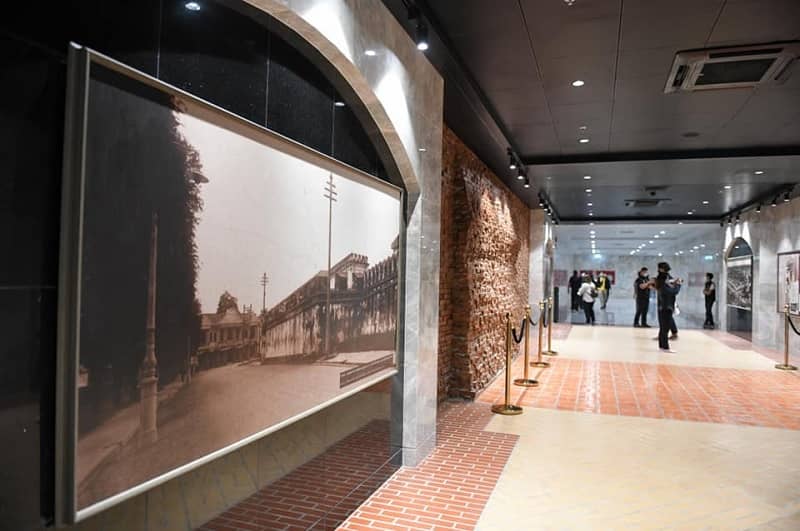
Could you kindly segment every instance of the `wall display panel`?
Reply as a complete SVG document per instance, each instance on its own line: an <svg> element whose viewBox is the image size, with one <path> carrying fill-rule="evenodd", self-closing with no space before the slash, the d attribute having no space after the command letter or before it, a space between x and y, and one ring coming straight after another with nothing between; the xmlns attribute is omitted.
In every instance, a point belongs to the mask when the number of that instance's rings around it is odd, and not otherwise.
<svg viewBox="0 0 800 531"><path fill-rule="evenodd" d="M752 311L753 278L752 257L746 257L744 258L729 259L726 264L727 268L727 305L738 309Z"/></svg>
<svg viewBox="0 0 800 531"><path fill-rule="evenodd" d="M787 253L778 253L778 271L777 278L778 294L777 298L778 304L777 308L778 312L784 312L785 305L789 304L789 313L795 315L800 315L800 250Z"/></svg>
<svg viewBox="0 0 800 531"><path fill-rule="evenodd" d="M94 52L75 46L70 52L66 141L59 344L59 432L57 494L60 521L80 520L338 401L396 373L401 191Z"/></svg>

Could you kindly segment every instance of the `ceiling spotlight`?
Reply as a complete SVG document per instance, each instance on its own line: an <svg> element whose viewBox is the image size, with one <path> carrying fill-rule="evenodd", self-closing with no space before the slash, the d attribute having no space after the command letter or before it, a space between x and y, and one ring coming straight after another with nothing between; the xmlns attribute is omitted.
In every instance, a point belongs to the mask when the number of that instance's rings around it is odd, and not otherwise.
<svg viewBox="0 0 800 531"><path fill-rule="evenodd" d="M590 226L594 226L594 222L590 222L589 224Z"/></svg>
<svg viewBox="0 0 800 531"><path fill-rule="evenodd" d="M658 253L658 257L662 257L663 255L663 253Z"/></svg>
<svg viewBox="0 0 800 531"><path fill-rule="evenodd" d="M194 11L198 11L202 8L201 7L199 3L194 1L189 1L184 4L184 6L187 10Z"/></svg>
<svg viewBox="0 0 800 531"><path fill-rule="evenodd" d="M421 148L418 148L418 152L424 153L427 152L427 149L423 147L419 147Z"/></svg>
<svg viewBox="0 0 800 531"><path fill-rule="evenodd" d="M660 235L659 234L655 234L654 237L656 239L660 238Z"/></svg>
<svg viewBox="0 0 800 531"><path fill-rule="evenodd" d="M585 131L589 128L585 125L582 125L577 128L581 131Z"/></svg>
<svg viewBox="0 0 800 531"><path fill-rule="evenodd" d="M364 52L366 56L373 57L377 55L376 51L371 49L368 49Z"/></svg>
<svg viewBox="0 0 800 531"><path fill-rule="evenodd" d="M582 179L586 180L590 180L593 178L589 175L586 175L582 177L584 178Z"/></svg>
<svg viewBox="0 0 800 531"><path fill-rule="evenodd" d="M573 87L581 87L585 85L585 83L583 80L577 79L571 83Z"/></svg>
<svg viewBox="0 0 800 531"><path fill-rule="evenodd" d="M732 187L732 185L727 184L729 185L724 185L723 189L724 188L726 190L730 190Z"/></svg>
<svg viewBox="0 0 800 531"><path fill-rule="evenodd" d="M593 206L593 203L589 202L587 204L588 208L589 207Z"/></svg>
<svg viewBox="0 0 800 531"><path fill-rule="evenodd" d="M776 207L778 202L778 198L776 197L772 200L771 205L772 207Z"/></svg>
<svg viewBox="0 0 800 531"><path fill-rule="evenodd" d="M341 101L335 101L334 104L335 107L345 107L345 103Z"/></svg>
<svg viewBox="0 0 800 531"><path fill-rule="evenodd" d="M762 170L758 170L754 171L755 176L756 175L760 175L764 174L764 171Z"/></svg>
<svg viewBox="0 0 800 531"><path fill-rule="evenodd" d="M427 26L420 18L417 24L416 33L416 37L417 49L421 51L425 51L429 49L428 36L428 31Z"/></svg>
<svg viewBox="0 0 800 531"><path fill-rule="evenodd" d="M649 240L648 242L649 244L653 244L654 242L653 240Z"/></svg>
<svg viewBox="0 0 800 531"><path fill-rule="evenodd" d="M728 225L732 225L732 217L729 216L727 222Z"/></svg>
<svg viewBox="0 0 800 531"><path fill-rule="evenodd" d="M517 178L518 180L522 180L526 178L528 176L527 175L523 168L520 167L518 170L517 174Z"/></svg>
<svg viewBox="0 0 800 531"><path fill-rule="evenodd" d="M524 182L523 187L527 189L530 188L530 184L529 180L527 176L524 177Z"/></svg>
<svg viewBox="0 0 800 531"><path fill-rule="evenodd" d="M784 202L789 202L790 200L790 193L791 192L787 191L784 196L783 201Z"/></svg>
<svg viewBox="0 0 800 531"><path fill-rule="evenodd" d="M721 226L719 227L724 227L724 220L720 220L719 225Z"/></svg>
<svg viewBox="0 0 800 531"><path fill-rule="evenodd" d="M512 170L516 170L517 168L516 158L514 155L513 151L509 148L508 147L507 152L509 156L509 169Z"/></svg>
<svg viewBox="0 0 800 531"><path fill-rule="evenodd" d="M758 204L755 210L756 213L760 213L762 208L762 205L760 204Z"/></svg>
<svg viewBox="0 0 800 531"><path fill-rule="evenodd" d="M702 202L703 205L708 205L709 203L709 201L707 200L705 200L703 201Z"/></svg>
<svg viewBox="0 0 800 531"><path fill-rule="evenodd" d="M683 221L679 221L678 224L681 225L683 224Z"/></svg>
<svg viewBox="0 0 800 531"><path fill-rule="evenodd" d="M589 212L588 215L590 216L594 216L593 212Z"/></svg>
<svg viewBox="0 0 800 531"><path fill-rule="evenodd" d="M662 235L666 234L666 232L667 231L663 230L661 231L660 232L661 236Z"/></svg>
<svg viewBox="0 0 800 531"><path fill-rule="evenodd" d="M590 141L590 139L586 138L580 138L578 141L579 143L584 144L589 143Z"/></svg>
<svg viewBox="0 0 800 531"><path fill-rule="evenodd" d="M737 213L735 220L737 224L740 222L741 218L739 213Z"/></svg>
<svg viewBox="0 0 800 531"><path fill-rule="evenodd" d="M586 188L585 191L587 193L591 193L592 191L592 189L590 188Z"/></svg>

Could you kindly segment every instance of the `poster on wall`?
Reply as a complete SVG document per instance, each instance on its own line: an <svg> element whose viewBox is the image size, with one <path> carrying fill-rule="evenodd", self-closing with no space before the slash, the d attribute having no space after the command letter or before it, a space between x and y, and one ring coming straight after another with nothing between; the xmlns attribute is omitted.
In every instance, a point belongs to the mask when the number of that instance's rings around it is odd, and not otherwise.
<svg viewBox="0 0 800 531"><path fill-rule="evenodd" d="M790 314L796 315L800 315L800 251L793 252L783 253L778 253L778 274L777 278L778 294L777 298L778 304L777 308L778 312L784 312L788 303Z"/></svg>
<svg viewBox="0 0 800 531"><path fill-rule="evenodd" d="M59 421L67 450L61 476L71 505L63 510L65 520L81 519L277 429L396 372L401 190L336 162L83 48L71 51L70 68L89 68L83 86L70 85L72 106L86 105L78 135L68 135L66 148L77 155L79 172L65 173L66 194L82 194L80 207L65 213L65 226L76 227L62 249L75 249L68 272L76 297L60 309L66 338L58 348L69 412Z"/></svg>
<svg viewBox="0 0 800 531"><path fill-rule="evenodd" d="M727 260L727 284L726 288L727 298L727 305L735 308L752 311L752 293L753 289L752 266L752 257L732 259Z"/></svg>

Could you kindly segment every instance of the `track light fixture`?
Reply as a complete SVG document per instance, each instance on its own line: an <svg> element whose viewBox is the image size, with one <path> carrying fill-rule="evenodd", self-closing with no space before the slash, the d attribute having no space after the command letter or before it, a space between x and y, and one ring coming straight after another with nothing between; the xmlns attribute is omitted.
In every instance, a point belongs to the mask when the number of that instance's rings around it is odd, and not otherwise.
<svg viewBox="0 0 800 531"><path fill-rule="evenodd" d="M737 224L740 222L741 218L739 213L737 213L735 220Z"/></svg>
<svg viewBox="0 0 800 531"><path fill-rule="evenodd" d="M721 226L719 227L724 227L724 220L720 220L719 225Z"/></svg>
<svg viewBox="0 0 800 531"><path fill-rule="evenodd" d="M517 159L514 153L511 149L512 148L507 148L507 152L509 157L509 169L512 170L516 170L518 166L517 163Z"/></svg>
<svg viewBox="0 0 800 531"><path fill-rule="evenodd" d="M784 195L783 202L790 202L791 197L790 196L790 191L786 191Z"/></svg>
<svg viewBox="0 0 800 531"><path fill-rule="evenodd" d="M419 8L413 5L408 5L408 18L415 23L415 42L418 50L425 51L429 49L428 30L427 24L423 21Z"/></svg>
<svg viewBox="0 0 800 531"><path fill-rule="evenodd" d="M755 211L757 213L761 213L762 205L759 203L756 208Z"/></svg>
<svg viewBox="0 0 800 531"><path fill-rule="evenodd" d="M732 217L729 216L727 222L727 223L729 226L732 225Z"/></svg>
<svg viewBox="0 0 800 531"><path fill-rule="evenodd" d="M529 179L526 174L526 176L524 178L524 182L523 187L527 189L530 188L530 184Z"/></svg>
<svg viewBox="0 0 800 531"><path fill-rule="evenodd" d="M771 207L776 207L778 202L778 198L777 196L772 200L771 205Z"/></svg>
<svg viewBox="0 0 800 531"><path fill-rule="evenodd" d="M517 180L521 180L525 179L527 183L527 174L523 167L519 167L517 171Z"/></svg>

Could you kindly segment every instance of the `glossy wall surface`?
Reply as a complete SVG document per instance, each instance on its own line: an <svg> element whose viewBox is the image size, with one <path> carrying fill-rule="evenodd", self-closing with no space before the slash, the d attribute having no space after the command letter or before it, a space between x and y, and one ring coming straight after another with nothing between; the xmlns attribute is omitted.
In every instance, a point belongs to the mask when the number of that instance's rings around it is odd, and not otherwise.
<svg viewBox="0 0 800 531"><path fill-rule="evenodd" d="M184 2L168 0L128 3L91 0L66 2L44 6L18 3L8 8L0 21L0 174L0 243L4 251L0 266L0 384L0 465L0 527L22 531L39 528L49 518L52 500L56 293L66 49L69 41L79 42L364 171L383 177L385 172L361 125L348 106L335 106L341 100L325 77L292 47L250 18L215 2L203 2L200 12L187 11Z"/></svg>

